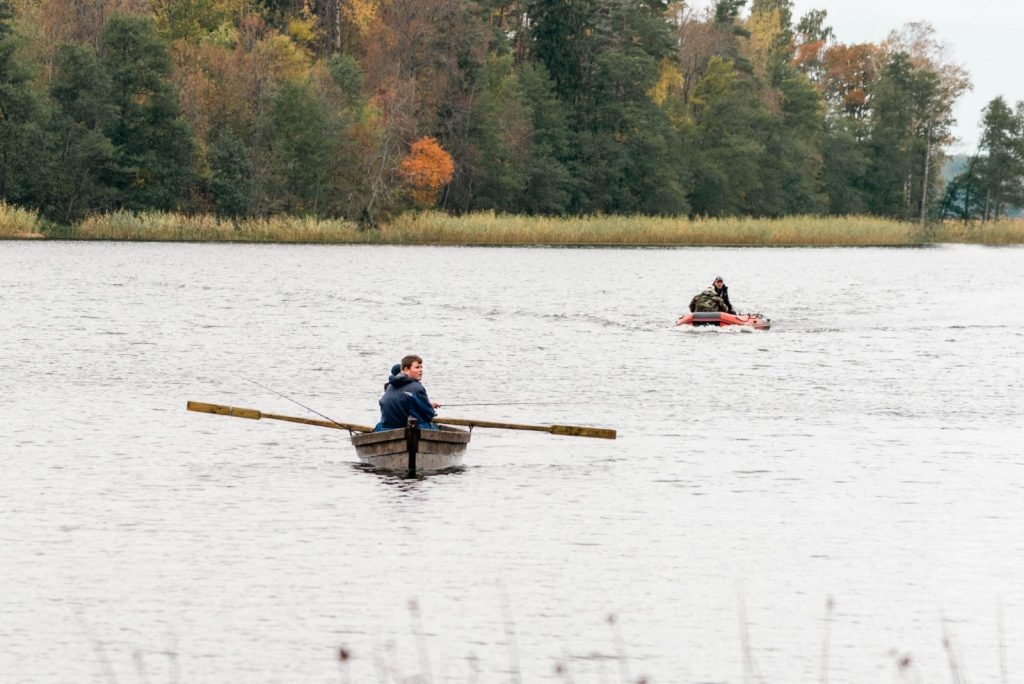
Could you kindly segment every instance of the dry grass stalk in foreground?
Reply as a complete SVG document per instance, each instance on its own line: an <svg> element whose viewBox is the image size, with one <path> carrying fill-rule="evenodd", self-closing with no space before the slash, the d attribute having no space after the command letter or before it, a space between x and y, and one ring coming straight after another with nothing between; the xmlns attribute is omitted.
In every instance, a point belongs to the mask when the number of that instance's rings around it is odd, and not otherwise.
<svg viewBox="0 0 1024 684"><path fill-rule="evenodd" d="M74 237L83 239L120 240L279 242L342 243L358 242L356 224L338 220L321 220L309 217L291 217L253 218L237 220L224 219L209 215L191 215L159 212L139 213L122 211L110 214L93 216L82 221L72 233Z"/></svg>
<svg viewBox="0 0 1024 684"><path fill-rule="evenodd" d="M10 205L0 200L0 238L43 238L42 224L36 212Z"/></svg>
<svg viewBox="0 0 1024 684"><path fill-rule="evenodd" d="M598 216L559 218L500 215L480 213L458 217L431 212L403 215L381 230L382 241L400 243L507 245L543 244L548 245L670 246L685 245L746 246L818 246L895 245L921 244L924 240L919 225L872 217L795 217L780 219L696 219L637 216Z"/></svg>

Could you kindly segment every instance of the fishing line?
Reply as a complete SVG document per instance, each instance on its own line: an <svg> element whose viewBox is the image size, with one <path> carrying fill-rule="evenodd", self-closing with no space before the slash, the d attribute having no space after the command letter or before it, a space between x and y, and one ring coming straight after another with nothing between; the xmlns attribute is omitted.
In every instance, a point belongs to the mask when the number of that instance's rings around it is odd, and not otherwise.
<svg viewBox="0 0 1024 684"><path fill-rule="evenodd" d="M333 419L287 396L255 381L249 379L238 375L240 378L258 386L303 408L333 423L339 427L345 428L345 426Z"/></svg>

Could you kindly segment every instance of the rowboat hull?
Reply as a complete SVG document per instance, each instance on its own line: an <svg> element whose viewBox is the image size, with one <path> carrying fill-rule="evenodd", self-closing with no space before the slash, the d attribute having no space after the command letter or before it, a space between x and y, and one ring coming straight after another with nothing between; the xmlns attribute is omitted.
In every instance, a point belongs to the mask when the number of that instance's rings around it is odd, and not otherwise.
<svg viewBox="0 0 1024 684"><path fill-rule="evenodd" d="M439 430L413 430L406 428L352 435L351 441L361 462L379 470L424 472L444 470L461 466L471 435L469 431L441 425ZM410 464L410 439L413 439L414 463ZM412 432L418 433L418 439L413 438Z"/></svg>
<svg viewBox="0 0 1024 684"><path fill-rule="evenodd" d="M725 327L730 326L738 326L767 331L770 327L770 319L765 318L760 314L731 314L723 312L694 312L681 315L675 324L679 326L692 326L696 327L707 326Z"/></svg>

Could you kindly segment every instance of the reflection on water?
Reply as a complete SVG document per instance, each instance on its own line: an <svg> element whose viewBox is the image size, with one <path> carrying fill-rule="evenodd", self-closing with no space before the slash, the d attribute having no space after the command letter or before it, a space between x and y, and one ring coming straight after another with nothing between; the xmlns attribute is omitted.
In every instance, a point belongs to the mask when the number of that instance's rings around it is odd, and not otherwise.
<svg viewBox="0 0 1024 684"><path fill-rule="evenodd" d="M1023 489L1024 279L1019 249L494 249L0 242L0 549L0 670L14 682L253 681L539 681L821 681L826 642L829 681L942 680L950 675L944 637L971 680L997 681L1002 650L1012 672L1024 661L1024 543L1018 531ZM619 440L577 439L532 432L477 429L462 470L414 478L365 471L342 430L185 412L187 399L295 415L295 405L243 379L247 377L339 420L371 425L390 366L408 351L424 355L427 390L461 418L540 424L579 424L617 428ZM675 319L715 272L726 276L735 306L773 319L770 332L675 328ZM977 306L996 282L1000 312Z"/></svg>
<svg viewBox="0 0 1024 684"><path fill-rule="evenodd" d="M376 468L369 464L357 463L352 465L353 469L377 476L382 483L399 487L407 490L416 486L415 482L430 478L444 478L448 476L457 476L465 471L465 466L455 466L441 470L425 472L421 470L411 473L407 471L397 471Z"/></svg>

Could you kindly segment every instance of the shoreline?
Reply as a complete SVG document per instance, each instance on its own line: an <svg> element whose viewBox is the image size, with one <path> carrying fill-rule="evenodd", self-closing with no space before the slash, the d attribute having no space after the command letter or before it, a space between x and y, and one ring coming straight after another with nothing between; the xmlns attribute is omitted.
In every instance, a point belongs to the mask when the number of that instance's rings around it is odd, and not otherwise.
<svg viewBox="0 0 1024 684"><path fill-rule="evenodd" d="M973 244L981 246L1008 247L1020 246L1024 243L992 243L949 241L939 241L915 243L781 243L777 244L759 243L632 243L622 242L610 243L524 242L520 243L502 242L462 242L354 241L350 242L340 241L243 240L135 238L104 238L52 237L40 234L23 236L0 236L0 242L7 241L16 242L21 241L101 243L199 244L280 245L362 246L371 247L408 247L529 248L543 249L558 248L591 249L730 249L771 248L775 249L840 248L863 249L878 248L927 249L944 245Z"/></svg>
<svg viewBox="0 0 1024 684"><path fill-rule="evenodd" d="M484 212L456 217L438 212L411 212L397 216L389 222L369 229L347 220L284 216L264 218L226 219L208 215L118 212L91 216L72 226L51 225L31 212L0 204L0 240L229 243L260 244L314 244L494 247L664 248L837 247L919 247L944 244L972 244L1001 246L1024 245L1024 220L1016 219L973 223L951 222L918 223L866 216L696 219L635 216L533 217Z"/></svg>

